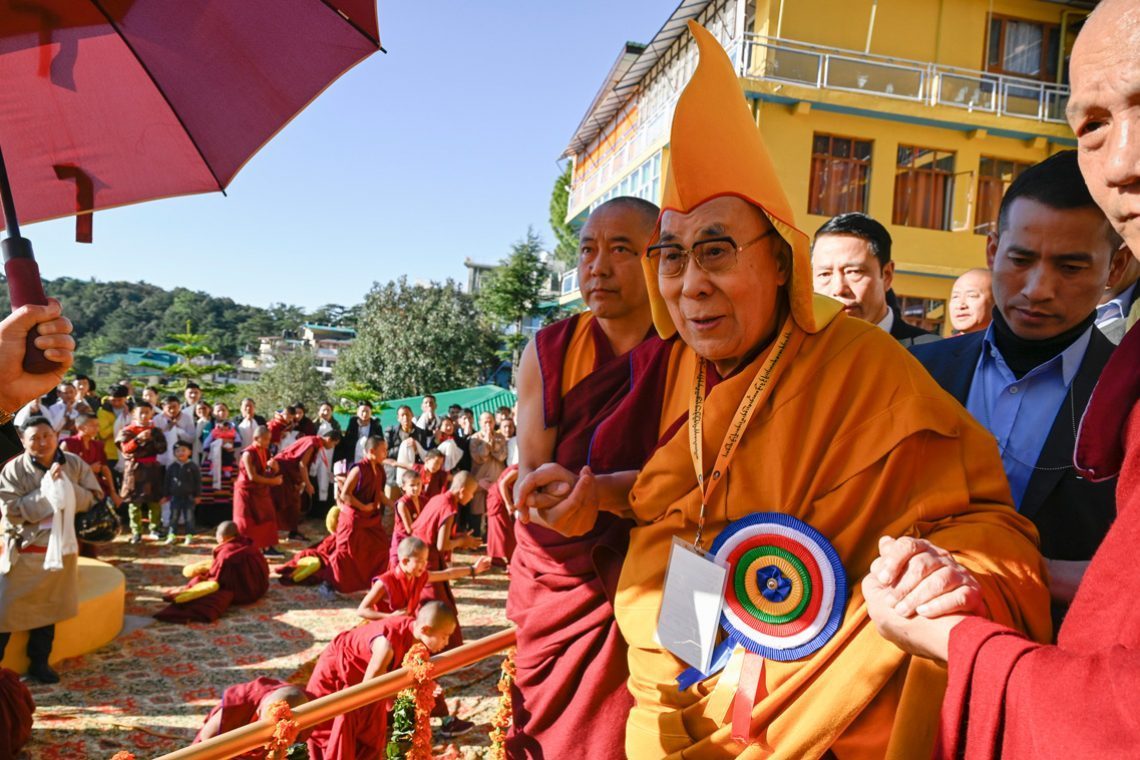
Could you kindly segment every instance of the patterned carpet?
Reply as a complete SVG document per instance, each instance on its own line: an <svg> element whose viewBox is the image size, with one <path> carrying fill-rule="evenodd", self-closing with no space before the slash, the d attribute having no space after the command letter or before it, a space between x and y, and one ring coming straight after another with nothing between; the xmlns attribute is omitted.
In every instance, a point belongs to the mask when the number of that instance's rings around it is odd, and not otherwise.
<svg viewBox="0 0 1140 760"><path fill-rule="evenodd" d="M60 663L61 684L31 687L37 706L33 738L25 753L32 760L100 760L126 748L141 758L153 758L189 744L205 716L227 686L263 675L304 684L321 649L339 632L358 623L354 610L364 593L342 596L340 602L326 602L313 587L283 587L274 578L267 596L249 607L233 607L217 624L184 626L160 623L148 617L163 606L160 597L163 591L182 584L181 567L209 557L213 542L203 538L191 546L129 545L122 538L100 550L100 558L117 566L127 575L126 629L115 641L98 651ZM482 758L497 703L496 685L501 659L495 656L441 680L449 704L459 716L474 721L478 727L455 743L462 757ZM467 641L505 628L506 575L494 570L478 578L453 584ZM312 537L324 529L315 522L302 528ZM285 551L303 548L300 543L284 544ZM469 563L474 557L459 555L457 562Z"/></svg>

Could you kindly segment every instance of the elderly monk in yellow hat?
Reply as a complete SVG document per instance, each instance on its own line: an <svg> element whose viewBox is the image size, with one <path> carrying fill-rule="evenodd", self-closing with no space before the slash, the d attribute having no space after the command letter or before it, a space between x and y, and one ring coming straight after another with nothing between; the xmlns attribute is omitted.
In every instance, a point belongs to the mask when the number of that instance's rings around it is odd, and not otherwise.
<svg viewBox="0 0 1140 760"><path fill-rule="evenodd" d="M875 569L900 577L898 609L935 615L968 609L1047 641L1051 634L1048 593L1034 525L1015 512L994 440L886 332L842 313L838 303L812 293L808 237L798 229L728 57L708 32L690 21L701 61L676 107L661 217L645 263L655 325L667 340L667 381L631 391L631 404L645 410L645 393L658 395L660 446L640 473L564 473L551 466L532 474L519 490L528 518L572 533L588 529L591 510L616 511L636 518L615 602L617 621L629 645L630 689L636 701L627 725L626 753L632 758L922 758L931 752L946 675L942 668L905 654L878 635L857 582L880 554L880 536L906 536Z"/></svg>

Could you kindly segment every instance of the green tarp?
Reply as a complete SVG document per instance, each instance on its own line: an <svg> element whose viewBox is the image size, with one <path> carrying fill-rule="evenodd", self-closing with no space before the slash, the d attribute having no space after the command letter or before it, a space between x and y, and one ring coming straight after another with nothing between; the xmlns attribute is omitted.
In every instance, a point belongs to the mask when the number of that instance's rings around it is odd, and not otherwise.
<svg viewBox="0 0 1140 760"><path fill-rule="evenodd" d="M475 413L477 427L479 414L485 411L493 412L501 406L513 407L518 399L515 393L495 385L484 385L474 387L434 393L438 404L437 414L444 415L450 405L457 404L462 407L472 409ZM397 409L403 405L410 406L417 418L422 412L421 406L422 396L385 400L382 405L374 404L374 415L379 417L384 428L397 423ZM336 417L345 428L351 415L337 413Z"/></svg>

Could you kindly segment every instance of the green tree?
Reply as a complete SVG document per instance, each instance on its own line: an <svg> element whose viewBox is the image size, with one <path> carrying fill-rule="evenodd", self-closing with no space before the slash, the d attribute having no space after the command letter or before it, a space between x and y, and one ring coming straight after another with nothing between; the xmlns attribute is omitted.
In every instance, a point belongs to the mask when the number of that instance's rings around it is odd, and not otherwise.
<svg viewBox="0 0 1140 760"><path fill-rule="evenodd" d="M505 349L500 355L512 363L512 382L518 365L519 358L527 339L523 329L524 320L538 314L539 295L543 285L549 280L550 273L540 256L543 242L533 230L528 228L526 236L512 245L511 253L501 265L490 272L481 285L479 295L479 308L488 321L502 330Z"/></svg>
<svg viewBox="0 0 1140 760"><path fill-rule="evenodd" d="M560 176L556 179L552 192L549 208L550 217L549 222L556 239L556 243L553 253L556 259L570 267L576 266L578 255L578 233L566 222L570 195L571 173L571 166L568 164Z"/></svg>
<svg viewBox="0 0 1140 760"><path fill-rule="evenodd" d="M163 373L172 379L171 385L184 388L186 382L195 381L201 388L204 396L211 397L233 393L235 388L230 382L217 382L217 375L231 375L235 368L229 364L213 361L214 349L207 343L207 335L192 332L191 325L188 321L185 332L172 334L168 336L174 342L161 346L159 350L170 352L180 356L180 362L166 369L157 363L140 362L140 366L146 366L161 369Z"/></svg>
<svg viewBox="0 0 1140 760"><path fill-rule="evenodd" d="M453 280L425 285L410 285L405 277L383 284L376 283L368 294L358 316L356 340L341 354L334 368L334 378L339 388L361 385L376 391L380 397L388 399L469 386L477 383L482 375L496 363L494 352L498 338L481 323L472 296L463 292Z"/></svg>
<svg viewBox="0 0 1140 760"><path fill-rule="evenodd" d="M254 399L259 409L271 410L300 402L313 414L319 404L326 399L329 392L326 376L318 370L314 352L308 348L300 348L281 357L250 389L249 395Z"/></svg>

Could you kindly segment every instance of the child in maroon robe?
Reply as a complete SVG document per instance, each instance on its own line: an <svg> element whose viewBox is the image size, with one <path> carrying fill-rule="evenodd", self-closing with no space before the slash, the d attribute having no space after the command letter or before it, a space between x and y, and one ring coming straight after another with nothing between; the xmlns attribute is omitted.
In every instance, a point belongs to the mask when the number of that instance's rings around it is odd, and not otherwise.
<svg viewBox="0 0 1140 760"><path fill-rule="evenodd" d="M367 620L377 620L400 614L415 615L420 607L426 583L442 582L475 576L484 572L491 567L490 557L482 557L472 565L461 567L449 567L441 571L427 571L429 551L429 546L416 536L407 536L399 543L397 560L391 563L387 571L373 580L373 585L358 607L357 614Z"/></svg>
<svg viewBox="0 0 1140 760"><path fill-rule="evenodd" d="M391 541L389 556L389 568L394 567L398 562L398 547L405 538L412 535L415 522L418 517L427 498L422 495L422 478L416 470L410 469L404 469L401 475L401 486L404 494L396 503L394 510L393 533Z"/></svg>
<svg viewBox="0 0 1140 760"><path fill-rule="evenodd" d="M283 482L274 488L272 492L277 518L277 529L288 533L289 539L306 540L299 530L304 495L312 496L316 491L309 477L309 468L317 451L324 449L331 452L341 440L341 432L331 429L321 436L311 435L302 437L278 452L272 459L277 463Z"/></svg>
<svg viewBox="0 0 1140 760"><path fill-rule="evenodd" d="M488 491L486 502L487 536L487 555L497 566L508 567L516 545L512 515L513 505L511 493L518 476L518 465L510 465Z"/></svg>
<svg viewBox="0 0 1140 760"><path fill-rule="evenodd" d="M426 451L423 455L423 463L418 463L413 466L414 471L418 473L422 482L422 499L428 500L442 493L448 485L449 474L443 468L445 458L442 452L434 448Z"/></svg>
<svg viewBox="0 0 1140 760"><path fill-rule="evenodd" d="M270 705L278 701L283 701L295 708L307 703L312 697L300 687L293 684L262 676L252 681L231 686L224 690L221 702L211 710L194 740L196 744L247 725L264 718ZM266 750L260 749L242 755L239 757L260 760L266 757ZM306 736L299 736L298 741L305 741Z"/></svg>
<svg viewBox="0 0 1140 760"><path fill-rule="evenodd" d="M456 612L443 604L424 604L415 618L401 615L367 623L337 635L321 654L305 689L317 699L402 667L404 657L416 642L423 643L431 653L442 651L457 625ZM387 731L387 713L391 707L390 700L367 705L316 727L308 741L311 760L365 760L383 756Z"/></svg>
<svg viewBox="0 0 1140 760"><path fill-rule="evenodd" d="M476 548L481 542L478 538L466 533L460 534L455 533L455 522L459 506L469 502L479 487L477 480L466 471L461 471L455 475L450 489L427 502L414 527L414 535L429 546L428 572L444 571L450 563L452 550L458 548ZM457 603L447 580L427 584L422 597L425 601L436 600L455 608ZM448 648L463 644L461 629L457 624Z"/></svg>
<svg viewBox="0 0 1140 760"><path fill-rule="evenodd" d="M253 432L253 444L241 454L239 473L234 492L234 520L240 532L267 556L274 557L285 556L276 548L277 538L276 516L270 491L272 487L280 484L282 480L275 463L270 460L268 452L269 432L265 426L260 426Z"/></svg>
<svg viewBox="0 0 1140 760"><path fill-rule="evenodd" d="M219 524L216 533L217 546L213 549L213 560L209 568L198 574L184 587L168 594L164 598L172 604L154 616L166 622L212 622L225 612L224 608L219 610L218 600L210 598L213 594L181 604L173 603L175 596L201 583L216 581L219 587L218 593L228 594L231 604L243 605L255 603L266 593L269 583L269 569L265 558L249 539L240 535L235 522L225 521Z"/></svg>
<svg viewBox="0 0 1140 760"><path fill-rule="evenodd" d="M387 533L382 525L383 507L389 501L384 493L385 475L383 461L387 454L387 445L382 437L370 437L365 444L365 458L350 469L339 495L340 509L335 532L313 547L300 552L277 570L284 584L298 583L292 579L303 559L314 558L320 562L319 569L299 582L313 584L320 583L321 593L329 598L337 592L346 593L368 589L372 578L384 572L387 567L389 545Z"/></svg>

